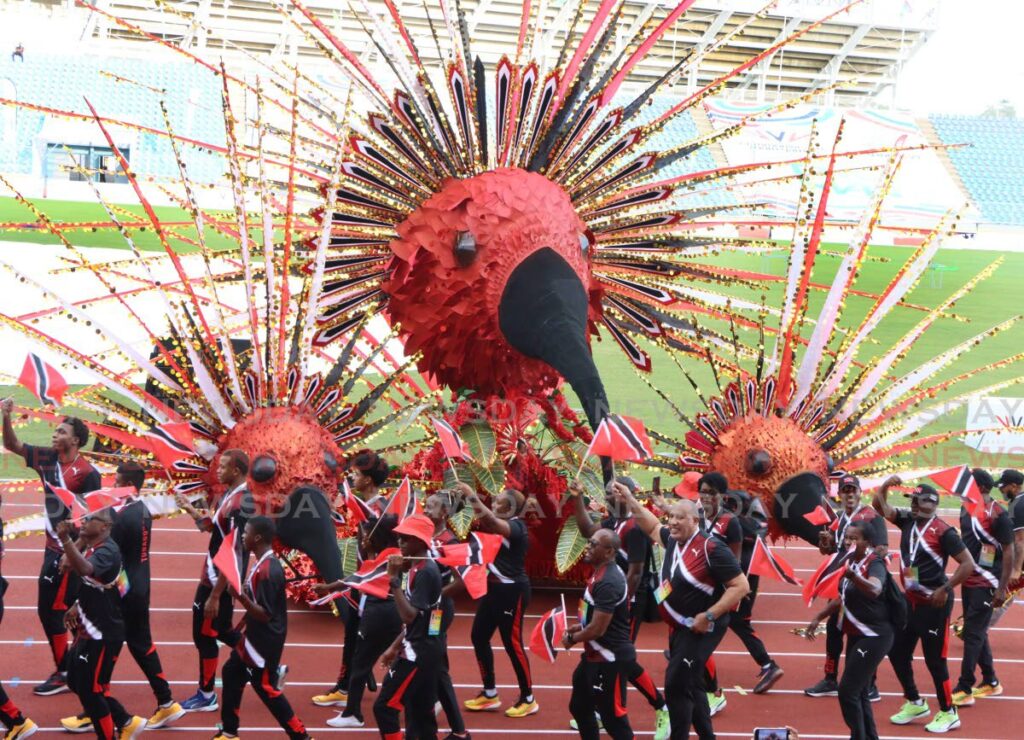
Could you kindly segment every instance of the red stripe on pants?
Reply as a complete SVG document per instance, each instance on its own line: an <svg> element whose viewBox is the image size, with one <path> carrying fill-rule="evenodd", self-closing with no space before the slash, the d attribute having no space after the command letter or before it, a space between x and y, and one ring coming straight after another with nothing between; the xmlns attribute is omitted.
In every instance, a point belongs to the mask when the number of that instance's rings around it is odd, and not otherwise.
<svg viewBox="0 0 1024 740"><path fill-rule="evenodd" d="M514 649L525 673L527 682L532 687L532 679L530 665L527 657L523 648L522 636L521 632L523 601L521 596L517 602L517 606L511 634Z"/></svg>
<svg viewBox="0 0 1024 740"><path fill-rule="evenodd" d="M623 717L628 715L627 710L623 701L624 695L621 684L622 680L621 673L617 673L615 679L613 690L614 690L614 709L616 717Z"/></svg>
<svg viewBox="0 0 1024 740"><path fill-rule="evenodd" d="M402 700L407 689L417 672L419 668L413 668L409 675L397 689L391 699L387 702L387 706L397 711L401 711L403 707ZM400 738L401 733L398 733Z"/></svg>

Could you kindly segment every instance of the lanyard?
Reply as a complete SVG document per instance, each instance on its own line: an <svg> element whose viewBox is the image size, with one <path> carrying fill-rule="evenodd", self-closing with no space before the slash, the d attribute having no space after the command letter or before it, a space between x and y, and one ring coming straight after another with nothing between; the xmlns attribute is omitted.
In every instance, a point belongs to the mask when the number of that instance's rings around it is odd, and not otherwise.
<svg viewBox="0 0 1024 740"><path fill-rule="evenodd" d="M273 554L273 550L268 550L259 558L250 571L246 579L245 586L251 595L251 599L256 597L252 588L252 581L262 562L268 558Z"/></svg>
<svg viewBox="0 0 1024 740"><path fill-rule="evenodd" d="M863 504L859 504L852 513L848 515L844 512L839 519L839 525L837 528L837 541L841 540L845 534L846 528L851 524L858 513L864 506Z"/></svg>
<svg viewBox="0 0 1024 740"><path fill-rule="evenodd" d="M933 515L925 524L923 528L919 528L918 524L914 523L912 526L909 539L909 559L908 566L913 566L925 534L935 518Z"/></svg>

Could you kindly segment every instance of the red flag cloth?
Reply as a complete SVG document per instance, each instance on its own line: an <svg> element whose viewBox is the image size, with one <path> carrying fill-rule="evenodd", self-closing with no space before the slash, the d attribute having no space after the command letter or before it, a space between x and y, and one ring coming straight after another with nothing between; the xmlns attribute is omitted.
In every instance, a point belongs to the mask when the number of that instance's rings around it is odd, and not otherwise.
<svg viewBox="0 0 1024 740"><path fill-rule="evenodd" d="M151 427L145 434L146 441L154 455L164 468L169 470L174 469L175 463L188 458L196 454L193 445L194 439L191 427L187 422L173 422Z"/></svg>
<svg viewBox="0 0 1024 740"><path fill-rule="evenodd" d="M72 521L80 520L88 511L84 499L69 490L65 488L50 485L44 482L44 486L47 488L69 509Z"/></svg>
<svg viewBox="0 0 1024 740"><path fill-rule="evenodd" d="M963 506L972 517L979 518L983 516L985 512L983 497L968 465L963 465L934 473L929 476L934 482L951 493L959 497Z"/></svg>
<svg viewBox="0 0 1024 740"><path fill-rule="evenodd" d="M447 458L471 459L470 451L464 440L460 436L453 426L446 421L439 419L431 418L430 420L438 436L441 445Z"/></svg>
<svg viewBox="0 0 1024 740"><path fill-rule="evenodd" d="M397 515L400 524L406 518L415 514L423 514L422 506L412 489L408 477L405 477L402 482L396 490L388 504L391 511Z"/></svg>
<svg viewBox="0 0 1024 740"><path fill-rule="evenodd" d="M72 512L72 521L77 524L84 518L103 509L117 506L123 503L125 498L134 495L137 490L133 487L100 489L86 494L82 497L86 510L77 515Z"/></svg>
<svg viewBox="0 0 1024 740"><path fill-rule="evenodd" d="M343 502L349 513L348 519L355 524L360 524L375 516L367 504L352 491L348 483L347 479L343 479L342 486Z"/></svg>
<svg viewBox="0 0 1024 740"><path fill-rule="evenodd" d="M643 424L640 420L629 417L610 414L601 421L586 454L607 457L616 460L641 462L653 457L653 449Z"/></svg>
<svg viewBox="0 0 1024 740"><path fill-rule="evenodd" d="M212 562L219 572L237 592L241 592L242 575L241 570L241 542L237 542L237 529L232 529L223 540Z"/></svg>
<svg viewBox="0 0 1024 740"><path fill-rule="evenodd" d="M823 561L811 578L804 582L802 593L805 602L809 607L816 597L830 598L838 598L838 584L850 555L848 551L839 551Z"/></svg>
<svg viewBox="0 0 1024 740"><path fill-rule="evenodd" d="M57 370L33 353L28 353L18 382L32 393L43 405L60 406L68 385L63 377Z"/></svg>
<svg viewBox="0 0 1024 740"><path fill-rule="evenodd" d="M472 532L466 542L443 545L439 548L438 563L453 567L468 565L486 565L493 563L502 545L502 535L478 532Z"/></svg>
<svg viewBox="0 0 1024 740"><path fill-rule="evenodd" d="M750 575L758 575L776 580L783 581L798 586L802 585L802 581L795 576L795 572L791 565L772 551L764 540L759 537L756 539L748 570Z"/></svg>
<svg viewBox="0 0 1024 740"><path fill-rule="evenodd" d="M567 622L565 611L561 606L556 606L543 615L533 631L529 645L531 651L537 656L550 663L555 661L562 636L566 630Z"/></svg>
<svg viewBox="0 0 1024 740"><path fill-rule="evenodd" d="M825 525L830 524L835 517L831 513L827 508L819 504L815 509L808 513L803 515L806 520L813 525Z"/></svg>
<svg viewBox="0 0 1024 740"><path fill-rule="evenodd" d="M474 599L479 599L486 595L488 588L487 567L483 565L465 565L457 568L456 569L470 597Z"/></svg>
<svg viewBox="0 0 1024 740"><path fill-rule="evenodd" d="M388 548L383 551L373 560L364 562L356 572L343 579L344 583L365 593L385 600L390 592L390 585L387 573L387 560L392 554L401 554L397 548Z"/></svg>

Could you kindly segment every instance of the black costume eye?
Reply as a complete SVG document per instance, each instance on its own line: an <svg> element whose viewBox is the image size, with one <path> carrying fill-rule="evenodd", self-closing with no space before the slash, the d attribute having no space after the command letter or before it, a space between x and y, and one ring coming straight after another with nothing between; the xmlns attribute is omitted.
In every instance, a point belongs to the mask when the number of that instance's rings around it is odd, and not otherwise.
<svg viewBox="0 0 1024 740"><path fill-rule="evenodd" d="M764 476L771 470L772 464L772 459L770 454L764 449L754 449L747 452L745 467L747 473L752 476Z"/></svg>
<svg viewBox="0 0 1024 740"><path fill-rule="evenodd" d="M268 455L260 455L255 460L251 468L251 475L254 481L260 483L264 483L270 480L276 475L277 469L277 464L275 459Z"/></svg>
<svg viewBox="0 0 1024 740"><path fill-rule="evenodd" d="M475 238L471 232L465 231L458 234L454 247L454 254L457 261L461 267L468 267L473 264L477 256L477 245Z"/></svg>

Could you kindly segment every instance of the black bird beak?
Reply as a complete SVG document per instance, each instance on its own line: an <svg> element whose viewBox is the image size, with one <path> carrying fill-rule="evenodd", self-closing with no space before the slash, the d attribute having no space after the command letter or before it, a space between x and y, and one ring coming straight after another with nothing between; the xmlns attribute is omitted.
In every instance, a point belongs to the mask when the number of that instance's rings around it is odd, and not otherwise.
<svg viewBox="0 0 1024 740"><path fill-rule="evenodd" d="M825 526L812 524L803 516L812 512L820 505L828 506L827 499L828 491L824 483L816 473L804 472L789 478L780 485L775 494L773 516L787 534L798 537L812 545L817 546L819 533L824 530Z"/></svg>
<svg viewBox="0 0 1024 740"><path fill-rule="evenodd" d="M608 412L607 396L587 342L588 310L588 297L584 287L569 264L551 248L543 248L528 257L513 271L503 293L499 310L499 326L508 343L524 355L544 361L561 374L571 386L581 402L591 428L595 429Z"/></svg>
<svg viewBox="0 0 1024 740"><path fill-rule="evenodd" d="M277 538L284 544L307 554L317 568L324 582L329 583L343 578L340 552L337 540L337 534L329 503L325 495L317 488L310 486L299 487L288 497L286 507L276 519Z"/></svg>

